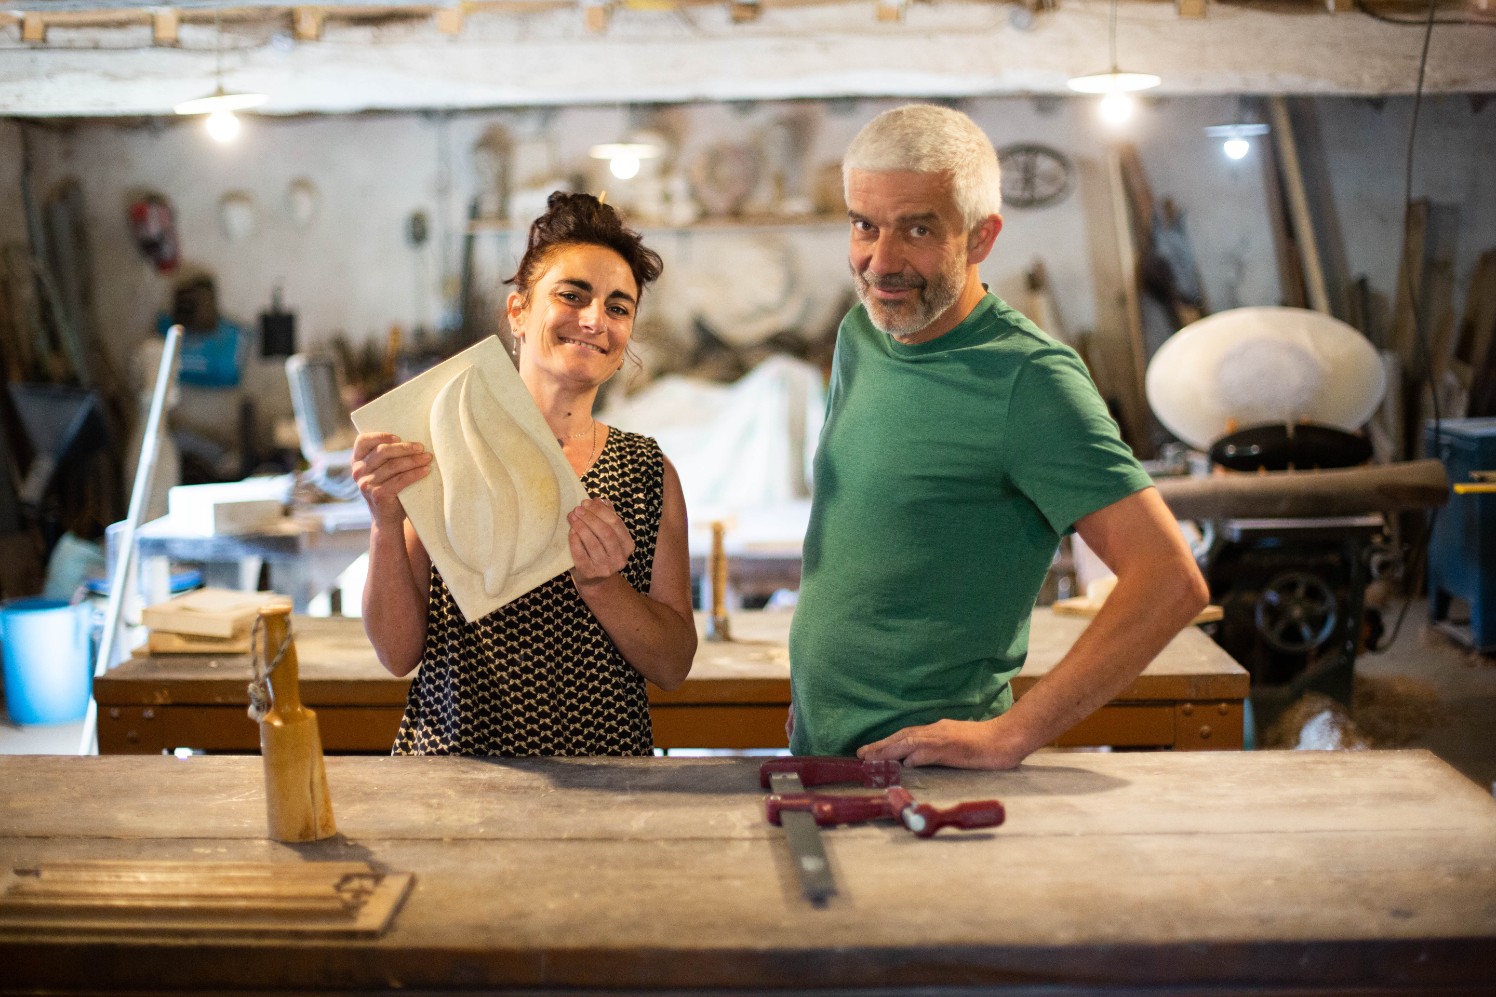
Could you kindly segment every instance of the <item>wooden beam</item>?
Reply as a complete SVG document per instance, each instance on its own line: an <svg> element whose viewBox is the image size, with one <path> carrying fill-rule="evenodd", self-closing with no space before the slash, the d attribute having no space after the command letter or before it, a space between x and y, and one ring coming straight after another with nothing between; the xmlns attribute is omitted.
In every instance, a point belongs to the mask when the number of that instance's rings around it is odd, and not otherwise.
<svg viewBox="0 0 1496 997"><path fill-rule="evenodd" d="M878 0L876 7L876 21L888 23L903 22L906 4L905 0Z"/></svg>
<svg viewBox="0 0 1496 997"><path fill-rule="evenodd" d="M310 7L298 7L293 10L293 26L294 36L297 41L317 41L321 39L325 18L325 12L322 8Z"/></svg>
<svg viewBox="0 0 1496 997"><path fill-rule="evenodd" d="M758 0L732 0L729 5L730 18L735 23L749 23L759 19L761 12L761 6Z"/></svg>
<svg viewBox="0 0 1496 997"><path fill-rule="evenodd" d="M41 14L27 13L22 16L22 41L31 44L44 44L46 40L46 20Z"/></svg>
<svg viewBox="0 0 1496 997"><path fill-rule="evenodd" d="M1149 422L1144 389L1146 362L1138 287L1138 235L1134 228L1128 188L1124 175L1123 147L1113 147L1109 152L1107 163L1115 233L1122 283L1124 319L1127 333L1126 346L1131 364L1131 377L1117 377L1119 398L1127 426L1126 441L1140 457L1150 457Z"/></svg>
<svg viewBox="0 0 1496 997"><path fill-rule="evenodd" d="M1301 254L1307 294L1310 308L1327 315L1331 314L1314 228L1305 190L1290 116L1286 100L1280 94L1269 98L1269 108L1272 119L1272 132L1281 167L1284 186L1287 193L1292 221Z"/></svg>
<svg viewBox="0 0 1496 997"><path fill-rule="evenodd" d="M1393 320L1390 341L1391 348L1398 354L1404 369L1412 376L1422 368L1416 345L1417 317L1415 311L1421 301L1425 267L1426 242L1430 205L1428 199L1418 198L1409 205L1405 222L1397 286L1395 290Z"/></svg>
<svg viewBox="0 0 1496 997"><path fill-rule="evenodd" d="M1455 351L1456 358L1471 364L1478 372L1487 366L1492 356L1491 346L1496 336L1496 248L1482 253L1470 281L1466 298L1464 315Z"/></svg>
<svg viewBox="0 0 1496 997"><path fill-rule="evenodd" d="M453 37L460 34L464 26L466 10L463 6L439 9L435 16L435 23L437 28L442 34Z"/></svg>
<svg viewBox="0 0 1496 997"><path fill-rule="evenodd" d="M131 23L138 23L151 12L168 9L183 12L211 13L216 9L239 16L256 10L287 10L305 6L304 0L253 0L244 4L232 0L6 0L3 8L6 12L47 14L80 13L97 15L103 12L134 13ZM323 0L318 6L331 10L362 14L371 13L409 11L413 6L426 9L460 6L463 0L424 0L418 4L400 3L395 0ZM509 6L504 3L488 6Z"/></svg>
<svg viewBox="0 0 1496 997"><path fill-rule="evenodd" d="M155 44L159 46L176 46L179 40L178 36L180 21L180 13L174 9L160 9L152 12L151 16L153 35Z"/></svg>
<svg viewBox="0 0 1496 997"><path fill-rule="evenodd" d="M611 18L611 5L604 2L592 2L592 0L585 0L583 9L585 25L588 31L595 34L605 33Z"/></svg>
<svg viewBox="0 0 1496 997"><path fill-rule="evenodd" d="M1179 18L1198 19L1206 18L1206 0L1176 0L1176 8Z"/></svg>
<svg viewBox="0 0 1496 997"><path fill-rule="evenodd" d="M1374 512L1392 513L1441 506L1448 500L1449 482L1442 462L1432 459L1339 469L1226 474L1201 477L1160 478L1155 482L1162 499L1177 519L1202 519L1359 515Z"/></svg>
<svg viewBox="0 0 1496 997"><path fill-rule="evenodd" d="M1288 216L1282 186L1280 168L1274 142L1261 143L1262 174L1270 228L1272 234L1280 284L1279 293L1280 302L1287 307L1305 307L1307 303L1301 258ZM1365 333L1370 334L1370 329L1357 325Z"/></svg>

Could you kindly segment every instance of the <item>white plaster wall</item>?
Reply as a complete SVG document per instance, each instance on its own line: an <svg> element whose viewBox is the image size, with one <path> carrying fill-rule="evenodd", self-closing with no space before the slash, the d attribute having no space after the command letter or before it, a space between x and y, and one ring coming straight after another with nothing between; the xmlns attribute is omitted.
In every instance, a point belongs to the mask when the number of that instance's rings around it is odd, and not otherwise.
<svg viewBox="0 0 1496 997"><path fill-rule="evenodd" d="M174 202L185 263L214 273L224 313L253 329L277 285L296 316L301 347L316 348L340 331L355 342L383 342L390 325L439 327L449 316L458 281L466 210L477 183L470 150L485 128L496 124L562 172L595 170L585 151L594 142L620 140L638 120L620 106L436 116L416 114L288 119L246 117L241 140L228 147L209 142L195 121L143 126L82 122L35 144L38 190L70 174L82 181L90 216L99 324L117 358L126 361L170 299L171 278L159 276L135 249L125 223L125 205L140 190L158 190ZM1032 211L1014 208L982 276L1003 296L1022 303L1023 274L1037 257L1045 261L1066 326L1117 338L1124 328L1113 216L1105 165L1111 135L1096 119L1091 101L1077 98L987 97L962 102L999 146L1018 141L1050 144L1070 156L1078 171L1077 188L1060 204ZM1235 97L1169 97L1145 104L1132 129L1154 192L1181 205L1212 309L1278 303L1279 290L1257 153L1231 164L1201 129L1237 114ZM704 280L715 279L726 304L751 313L755 288L777 292L776 253L792 258L794 293L806 295L803 322L814 329L831 327L848 290L843 227L833 224L775 229L647 231L666 261L666 276L645 301L640 338L685 344ZM1379 106L1346 97L1314 101L1348 268L1391 295L1401 239L1401 160L1412 100L1392 97ZM1491 197L1496 108L1449 96L1424 104L1415 192L1463 206L1459 271L1461 297L1477 253L1496 244L1496 207ZM662 119L682 136L681 162L688 164L714 142L746 139L787 113L809 115L814 125L806 153L811 169L835 163L853 133L892 100L677 105ZM495 306L524 239L518 230L475 236L475 264ZM262 426L290 409L279 362L253 363L245 387L261 409ZM16 125L0 122L0 233L13 231ZM256 229L241 242L230 241L219 219L219 200L238 190L256 204ZM296 178L309 178L321 192L317 213L305 229L293 224L285 199ZM228 429L229 393L211 393L187 403L214 430ZM432 237L418 250L406 241L406 221L416 209L428 214ZM614 200L627 201L627 192L611 180Z"/></svg>
<svg viewBox="0 0 1496 997"><path fill-rule="evenodd" d="M1352 277L1365 274L1373 288L1392 299L1396 288L1403 226L1406 146L1414 106L1411 98L1381 102L1350 98L1325 98L1316 101L1318 126L1324 142L1342 168L1335 173L1331 205L1338 226L1342 231ZM1426 96L1419 111L1418 141L1413 162L1413 196L1458 210L1455 315L1460 316L1479 253L1496 247L1496 104L1459 95Z"/></svg>

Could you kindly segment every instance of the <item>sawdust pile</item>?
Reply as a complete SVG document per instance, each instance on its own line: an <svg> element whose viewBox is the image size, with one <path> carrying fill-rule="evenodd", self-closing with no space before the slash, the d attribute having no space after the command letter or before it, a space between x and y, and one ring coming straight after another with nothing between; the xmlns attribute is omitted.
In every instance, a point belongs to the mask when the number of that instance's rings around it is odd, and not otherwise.
<svg viewBox="0 0 1496 997"><path fill-rule="evenodd" d="M1364 750L1371 747L1343 704L1323 694L1309 692L1285 709L1261 737L1259 747L1265 749L1335 750Z"/></svg>
<svg viewBox="0 0 1496 997"><path fill-rule="evenodd" d="M1356 676L1353 688L1353 714L1357 723L1374 747L1401 747L1411 743L1424 733L1443 721L1446 710L1434 688L1426 683L1404 676L1374 677Z"/></svg>
<svg viewBox="0 0 1496 997"><path fill-rule="evenodd" d="M1403 676L1376 677L1356 676L1354 682L1351 710L1330 697L1317 693L1307 693L1285 710L1261 738L1260 747L1264 749L1336 750L1358 750L1406 746L1443 721L1445 709L1434 689L1425 683Z"/></svg>

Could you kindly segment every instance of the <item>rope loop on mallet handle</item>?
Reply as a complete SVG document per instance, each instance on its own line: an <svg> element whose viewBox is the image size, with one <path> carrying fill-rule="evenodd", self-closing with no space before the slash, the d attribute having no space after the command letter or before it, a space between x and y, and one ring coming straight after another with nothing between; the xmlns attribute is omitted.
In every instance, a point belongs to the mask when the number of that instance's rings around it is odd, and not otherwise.
<svg viewBox="0 0 1496 997"><path fill-rule="evenodd" d="M248 687L249 704L248 716L257 723L261 722L272 706L272 700L269 679L284 657L290 645L291 635L288 626L284 637L272 660L266 663L269 649L266 642L264 620L263 616L257 616L251 632L251 662L253 678Z"/></svg>

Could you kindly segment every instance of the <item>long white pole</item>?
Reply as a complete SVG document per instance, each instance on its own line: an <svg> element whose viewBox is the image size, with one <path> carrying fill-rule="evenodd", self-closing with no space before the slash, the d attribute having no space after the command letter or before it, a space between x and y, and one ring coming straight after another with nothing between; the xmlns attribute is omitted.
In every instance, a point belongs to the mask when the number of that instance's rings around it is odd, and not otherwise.
<svg viewBox="0 0 1496 997"><path fill-rule="evenodd" d="M172 383L183 330L182 325L173 325L168 332L156 378L131 492L127 515L117 543L114 569L108 596L105 621L94 669L95 678L104 675L111 666L127 581L134 558L135 534L151 489L157 460L162 421ZM78 753L83 756L97 753L97 703L91 694L86 713Z"/></svg>

